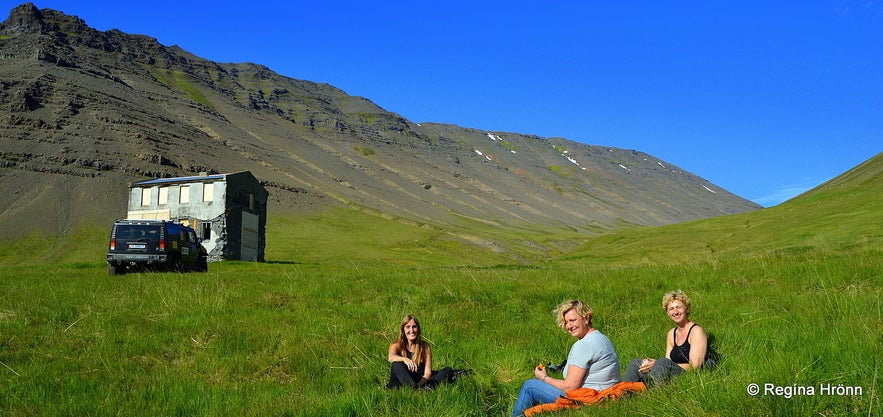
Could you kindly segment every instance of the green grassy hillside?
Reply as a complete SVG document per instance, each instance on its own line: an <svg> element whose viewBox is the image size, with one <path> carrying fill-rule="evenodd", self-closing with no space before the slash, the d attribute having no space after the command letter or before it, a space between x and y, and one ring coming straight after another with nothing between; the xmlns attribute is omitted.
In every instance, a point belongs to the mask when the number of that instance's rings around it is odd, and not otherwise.
<svg viewBox="0 0 883 417"><path fill-rule="evenodd" d="M11 263L9 245L0 248L7 260L0 271L0 415L334 415L503 416L509 414L519 387L537 362L563 360L572 339L556 328L550 309L565 298L584 298L595 308L596 326L613 340L623 365L634 357L663 355L665 331L672 325L658 304L664 291L681 288L693 298L693 318L713 334L724 359L716 370L685 375L669 384L619 402L561 414L594 416L669 415L713 416L750 415L881 415L880 380L883 338L883 229L879 220L883 209L883 158L879 156L847 174L781 206L746 214L658 228L637 228L590 239L565 236L508 235L485 240L489 227L458 238L434 229L338 212L307 218L276 218L270 225L267 264L228 262L212 264L207 274L147 273L108 277L98 254L52 262ZM386 351L404 313L417 314L434 349L436 363L475 371L455 384L430 392L388 391L382 387L387 377ZM533 252L513 254L500 250L523 240L563 249L568 241L582 244L554 260L531 262ZM759 384L759 395L748 394L749 384ZM85 243L57 242L60 247L78 247ZM476 240L487 250L475 251Z"/></svg>
<svg viewBox="0 0 883 417"><path fill-rule="evenodd" d="M678 264L698 262L712 262L729 259L758 259L766 256L795 255L820 251L849 253L851 249L879 246L883 233L883 154L879 154L854 169L794 199L774 207L754 212L662 227L629 229L592 239L579 249L568 253L567 260L581 262L629 265L652 264Z"/></svg>

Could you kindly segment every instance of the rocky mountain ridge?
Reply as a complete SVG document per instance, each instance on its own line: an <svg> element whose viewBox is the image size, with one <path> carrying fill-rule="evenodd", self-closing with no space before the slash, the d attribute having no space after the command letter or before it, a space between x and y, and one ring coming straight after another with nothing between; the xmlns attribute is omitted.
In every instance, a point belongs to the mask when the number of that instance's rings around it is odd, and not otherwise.
<svg viewBox="0 0 883 417"><path fill-rule="evenodd" d="M165 46L148 36L91 29L82 19L26 3L15 8L0 26L0 193L7 197L0 202L0 225L13 236L23 236L38 228L61 233L82 222L100 224L125 215L127 183L148 178L249 170L271 191L271 214L312 213L334 207L347 207L394 219L428 225L467 236L472 225L479 224L510 230L547 228L595 233L627 225L659 225L754 210L761 207L669 163L639 151L588 145L564 139L409 121L363 98L351 96L330 85L289 78L253 63L218 63L199 58L175 46Z"/></svg>

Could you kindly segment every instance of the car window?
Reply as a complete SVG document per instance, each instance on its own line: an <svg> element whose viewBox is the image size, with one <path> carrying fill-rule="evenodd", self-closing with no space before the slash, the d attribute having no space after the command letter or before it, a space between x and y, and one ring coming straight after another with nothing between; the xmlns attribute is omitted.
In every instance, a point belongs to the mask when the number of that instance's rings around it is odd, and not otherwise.
<svg viewBox="0 0 883 417"><path fill-rule="evenodd" d="M179 229L177 225L172 224L168 224L167 227L167 234L169 238L178 239L174 236L179 234Z"/></svg>
<svg viewBox="0 0 883 417"><path fill-rule="evenodd" d="M152 227L148 225L117 225L116 237L119 239L128 240L133 240L156 239L159 231L156 227Z"/></svg>

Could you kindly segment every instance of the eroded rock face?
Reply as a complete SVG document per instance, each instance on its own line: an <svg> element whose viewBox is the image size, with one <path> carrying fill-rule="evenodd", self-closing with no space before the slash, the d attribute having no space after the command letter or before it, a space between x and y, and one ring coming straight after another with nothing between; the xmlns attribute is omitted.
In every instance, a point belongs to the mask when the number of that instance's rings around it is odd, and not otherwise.
<svg viewBox="0 0 883 417"><path fill-rule="evenodd" d="M0 25L0 33L7 35L18 33L43 33L43 14L36 6L31 3L25 3L12 9L7 20Z"/></svg>
<svg viewBox="0 0 883 417"><path fill-rule="evenodd" d="M7 215L33 197L31 204L96 217L95 224L125 215L127 183L141 179L249 170L270 190L272 206L282 210L348 205L390 217L447 227L467 218L504 228L537 227L598 232L624 224L657 225L752 210L760 207L644 152L586 145L564 139L470 129L451 125L414 123L381 108L366 98L351 96L331 85L284 77L257 63L212 63L173 46L164 46L149 36L91 29L81 18L26 3L15 8L0 27L0 192L19 197L0 201L0 222L21 223L26 211ZM99 186L110 207L110 213L96 208L93 195ZM52 192L28 192L36 184L45 184ZM72 193L60 200L55 185ZM68 190L72 182L87 189Z"/></svg>

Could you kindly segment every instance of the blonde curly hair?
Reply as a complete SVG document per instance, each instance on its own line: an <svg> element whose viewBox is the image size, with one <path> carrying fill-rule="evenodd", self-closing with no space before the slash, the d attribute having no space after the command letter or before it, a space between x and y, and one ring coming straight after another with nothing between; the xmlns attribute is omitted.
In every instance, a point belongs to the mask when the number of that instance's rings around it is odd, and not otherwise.
<svg viewBox="0 0 883 417"><path fill-rule="evenodd" d="M691 308L691 302L689 298L683 290L678 290L665 293L662 298L662 309L667 310L668 306L671 302L678 301L682 302L686 309L685 313L689 315Z"/></svg>
<svg viewBox="0 0 883 417"><path fill-rule="evenodd" d="M589 326L592 326L593 309L587 304L580 300L575 299L565 301L559 304L553 312L556 316L556 320L557 324L560 328L565 329L564 314L571 310L575 310L582 317L587 319Z"/></svg>

